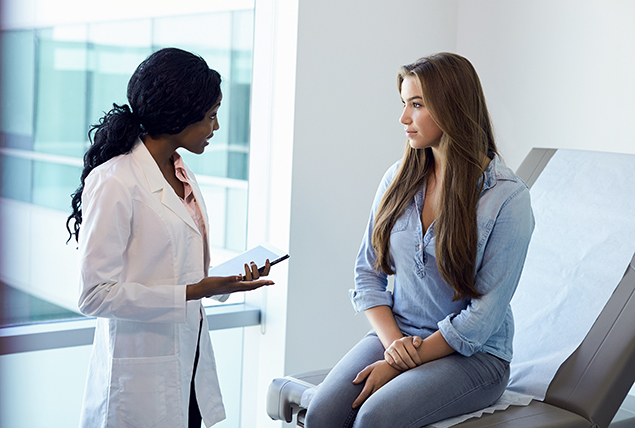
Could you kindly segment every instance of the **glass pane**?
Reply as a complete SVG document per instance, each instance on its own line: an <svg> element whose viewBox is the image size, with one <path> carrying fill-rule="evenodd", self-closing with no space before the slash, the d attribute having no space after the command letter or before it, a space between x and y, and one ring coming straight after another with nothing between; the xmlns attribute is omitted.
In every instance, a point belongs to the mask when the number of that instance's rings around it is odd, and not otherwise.
<svg viewBox="0 0 635 428"><path fill-rule="evenodd" d="M242 376L243 344L244 328L233 328L229 329L211 331L210 334L215 353L215 357L218 370L219 383L221 388L226 415L226 419L213 426L220 428L235 428L240 426L240 408L242 389Z"/></svg>
<svg viewBox="0 0 635 428"><path fill-rule="evenodd" d="M74 26L40 30L36 33L38 41L36 74L35 139L34 150L58 155L81 157L85 150L87 119L86 103L88 86L87 61L87 25Z"/></svg>
<svg viewBox="0 0 635 428"><path fill-rule="evenodd" d="M113 108L113 102L120 105L128 103L126 95L128 81L138 65L152 52L151 29L152 21L148 19L122 22L90 24L89 28L88 41L89 75L89 124L93 126L108 111Z"/></svg>
<svg viewBox="0 0 635 428"><path fill-rule="evenodd" d="M31 160L13 156L9 156L0 154L0 196L24 202L31 202L32 186L32 176L33 164Z"/></svg>
<svg viewBox="0 0 635 428"><path fill-rule="evenodd" d="M174 33L178 34L176 41L179 46L197 53L205 59L209 65L220 73L223 79L222 87L223 93L222 107L218 115L220 128L215 134L204 155L198 156L186 153L184 159L195 173L199 174L247 180L248 160L249 131L249 115L252 67L253 11L248 10L215 14L211 16L157 19L154 29L155 38L160 44ZM232 153L237 150L243 155L233 158Z"/></svg>
<svg viewBox="0 0 635 428"><path fill-rule="evenodd" d="M241 252L245 250L246 240L247 204L248 191L244 189L229 188L227 193L228 203L227 202L228 210L226 228L226 248Z"/></svg>
<svg viewBox="0 0 635 428"><path fill-rule="evenodd" d="M36 297L0 282L0 325L5 326L10 326L27 324L37 322L42 322L77 318L77 313L73 312L42 299Z"/></svg>
<svg viewBox="0 0 635 428"><path fill-rule="evenodd" d="M41 206L58 210L70 212L70 195L76 190L80 183L81 167L49 162L35 161L33 164L33 203Z"/></svg>
<svg viewBox="0 0 635 428"><path fill-rule="evenodd" d="M0 126L2 133L2 141L1 146L18 149L29 150L33 148L34 95L35 51L35 32L31 30L4 32L0 34L0 63L2 67L0 86L0 92L2 96L0 100Z"/></svg>

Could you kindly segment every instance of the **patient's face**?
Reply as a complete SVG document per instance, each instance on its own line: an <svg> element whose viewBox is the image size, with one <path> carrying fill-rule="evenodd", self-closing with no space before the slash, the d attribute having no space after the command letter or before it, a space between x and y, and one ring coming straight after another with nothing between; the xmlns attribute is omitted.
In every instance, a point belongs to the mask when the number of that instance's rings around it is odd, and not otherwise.
<svg viewBox="0 0 635 428"><path fill-rule="evenodd" d="M424 104L421 89L415 77L411 76L407 76L402 83L401 90L401 96L404 107L400 122L404 125L406 133L410 146L416 149L432 147L438 147L443 133L431 116Z"/></svg>

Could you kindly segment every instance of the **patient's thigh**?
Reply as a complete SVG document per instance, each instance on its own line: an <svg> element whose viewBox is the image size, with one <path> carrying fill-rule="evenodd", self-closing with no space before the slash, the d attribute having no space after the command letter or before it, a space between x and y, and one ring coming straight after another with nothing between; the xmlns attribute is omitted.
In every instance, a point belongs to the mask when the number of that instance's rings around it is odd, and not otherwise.
<svg viewBox="0 0 635 428"><path fill-rule="evenodd" d="M475 411L487 407L498 399L506 387L509 376L509 364L489 354L478 353L470 357L454 354L407 371L393 379L369 397L359 410L354 426L366 428L395 426L396 427L421 427L451 417Z"/></svg>
<svg viewBox="0 0 635 428"><path fill-rule="evenodd" d="M358 373L368 365L383 359L384 348L377 336L373 333L368 333L355 347L350 350L330 372L313 397L308 408L305 423L306 428L330 428L351 427L357 411L352 409L352 404L363 388L363 383L356 385L352 383Z"/></svg>

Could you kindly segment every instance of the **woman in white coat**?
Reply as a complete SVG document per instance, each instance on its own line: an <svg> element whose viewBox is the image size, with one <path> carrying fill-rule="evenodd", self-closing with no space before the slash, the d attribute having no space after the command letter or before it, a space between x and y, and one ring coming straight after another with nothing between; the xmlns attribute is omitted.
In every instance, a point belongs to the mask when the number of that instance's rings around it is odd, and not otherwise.
<svg viewBox="0 0 635 428"><path fill-rule="evenodd" d="M217 112L221 104L220 75L208 67L202 58L180 49L169 48L157 51L140 64L129 81L127 93L129 105L115 106L90 131L92 144L85 156L81 184L72 199L73 211L66 226L79 243L81 272L80 310L86 315L98 317L81 418L81 427L201 427L201 421L208 427L225 418L207 321L199 299L214 296L222 300L229 293L254 289L273 282L258 278L269 273L269 264L261 275L254 265L245 268L245 276L207 277L209 265L208 231L209 227L205 204L194 176L175 150L179 147L200 155L218 128Z"/></svg>

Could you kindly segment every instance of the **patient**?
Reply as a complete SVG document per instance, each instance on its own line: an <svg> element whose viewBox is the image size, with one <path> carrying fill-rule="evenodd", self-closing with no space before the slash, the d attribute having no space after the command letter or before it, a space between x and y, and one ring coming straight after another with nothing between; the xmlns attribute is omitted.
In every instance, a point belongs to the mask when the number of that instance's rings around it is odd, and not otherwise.
<svg viewBox="0 0 635 428"><path fill-rule="evenodd" d="M364 311L373 329L333 368L311 401L305 420L306 428L363 427L419 427L489 406L499 398L507 386L514 328L510 303L520 277L534 225L528 187L499 158L484 97L478 76L468 60L455 54L441 52L401 68L397 80L403 104L401 120L408 140L403 158L388 169L378 189L356 263L356 284L350 295L356 311ZM394 292L387 291L387 275L394 275Z"/></svg>

